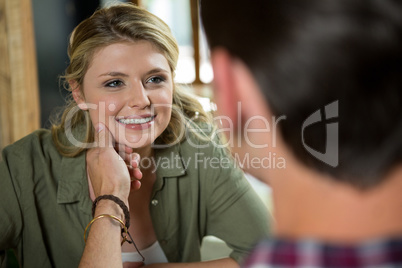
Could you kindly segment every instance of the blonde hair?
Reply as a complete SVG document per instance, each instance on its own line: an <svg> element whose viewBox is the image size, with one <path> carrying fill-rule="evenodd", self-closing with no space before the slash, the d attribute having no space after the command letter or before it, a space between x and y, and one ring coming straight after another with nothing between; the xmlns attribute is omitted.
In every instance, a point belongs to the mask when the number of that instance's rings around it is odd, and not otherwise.
<svg viewBox="0 0 402 268"><path fill-rule="evenodd" d="M99 49L115 43L130 41L133 42L143 40L148 41L162 53L167 60L173 76L177 63L179 51L177 43L169 28L161 19L149 12L132 4L124 3L99 9L90 17L79 24L73 31L70 37L68 52L70 63L63 76L65 88L70 92L74 90L68 82L73 81L82 90L83 79L88 69L94 54ZM212 125L212 118L210 114L206 113L194 95L175 84L174 86L171 119L166 129L156 140L155 144L173 144L181 141L185 138L184 134L187 124L194 120L197 124L205 122ZM76 156L87 149L83 146L76 146L66 141L65 136L66 129L77 129L82 135L80 142L90 144L94 139L94 130L91 120L87 111L83 111L78 108L70 93L66 106L58 122L52 125L52 137L57 148L62 155L70 157ZM196 136L204 140L206 135L196 131Z"/></svg>

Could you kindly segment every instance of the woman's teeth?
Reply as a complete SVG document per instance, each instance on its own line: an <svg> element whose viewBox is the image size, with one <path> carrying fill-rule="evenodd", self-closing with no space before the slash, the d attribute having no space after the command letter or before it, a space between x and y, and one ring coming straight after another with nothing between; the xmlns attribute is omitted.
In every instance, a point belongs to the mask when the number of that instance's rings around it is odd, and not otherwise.
<svg viewBox="0 0 402 268"><path fill-rule="evenodd" d="M119 122L125 124L143 124L151 121L154 117L152 116L150 117L143 118L129 119L119 119Z"/></svg>

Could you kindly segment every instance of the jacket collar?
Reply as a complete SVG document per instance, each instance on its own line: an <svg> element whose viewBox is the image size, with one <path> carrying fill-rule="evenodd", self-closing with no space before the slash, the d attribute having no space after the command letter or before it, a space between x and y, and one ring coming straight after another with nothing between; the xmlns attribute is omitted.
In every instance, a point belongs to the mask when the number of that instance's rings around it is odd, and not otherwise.
<svg viewBox="0 0 402 268"><path fill-rule="evenodd" d="M86 169L86 153L84 152L75 157L63 157L61 165L61 177L58 185L57 194L57 202L60 204L64 204L80 202L80 209L85 213L90 215L92 202L89 197L87 176ZM186 175L186 168L183 157L180 152L180 144L175 144L177 145L162 149L155 149L155 154L154 163L157 168L157 178L154 188L155 190L160 189L163 185L163 178L167 178L180 177Z"/></svg>
<svg viewBox="0 0 402 268"><path fill-rule="evenodd" d="M91 211L92 203L89 196L87 176L86 171L86 156L85 151L79 155L75 157L63 157L61 164L61 177L58 185L57 194L57 203L62 204L74 203L79 202L79 208L85 213L91 215Z"/></svg>
<svg viewBox="0 0 402 268"><path fill-rule="evenodd" d="M155 163L154 163L157 170L157 177L165 178L185 176L186 172L186 167L182 155L180 151L180 143L170 147L162 149L155 149Z"/></svg>

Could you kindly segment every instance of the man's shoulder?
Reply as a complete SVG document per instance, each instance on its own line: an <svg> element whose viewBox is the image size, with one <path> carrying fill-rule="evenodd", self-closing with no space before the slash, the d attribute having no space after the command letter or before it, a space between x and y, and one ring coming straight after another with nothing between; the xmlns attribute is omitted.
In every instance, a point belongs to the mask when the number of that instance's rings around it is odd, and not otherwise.
<svg viewBox="0 0 402 268"><path fill-rule="evenodd" d="M258 243L243 265L243 267L253 268L262 267L353 267L402 267L402 233L401 236L367 241L357 244L331 244L316 240L289 240L273 238L265 239Z"/></svg>

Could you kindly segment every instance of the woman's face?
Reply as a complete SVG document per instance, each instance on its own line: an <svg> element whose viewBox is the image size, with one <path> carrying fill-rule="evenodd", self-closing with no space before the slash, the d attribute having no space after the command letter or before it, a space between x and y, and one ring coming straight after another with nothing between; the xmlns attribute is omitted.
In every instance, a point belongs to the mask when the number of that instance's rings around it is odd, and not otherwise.
<svg viewBox="0 0 402 268"><path fill-rule="evenodd" d="M100 49L95 53L83 80L82 91L75 89L73 95L80 108L89 110L90 117L94 126L99 122L104 123L112 134L116 142L132 148L142 148L151 144L166 128L170 122L173 88L173 80L169 65L165 57L147 41L125 42L113 44Z"/></svg>

